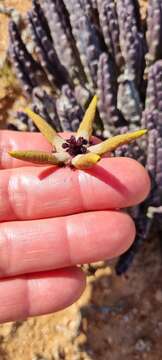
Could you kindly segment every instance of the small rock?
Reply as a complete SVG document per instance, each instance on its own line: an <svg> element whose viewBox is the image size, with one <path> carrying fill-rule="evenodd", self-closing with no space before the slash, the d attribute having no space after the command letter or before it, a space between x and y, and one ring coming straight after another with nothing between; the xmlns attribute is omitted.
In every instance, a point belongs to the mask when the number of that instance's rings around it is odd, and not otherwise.
<svg viewBox="0 0 162 360"><path fill-rule="evenodd" d="M148 340L139 339L136 343L135 346L135 350L141 353L146 352L150 352L151 348L151 342Z"/></svg>

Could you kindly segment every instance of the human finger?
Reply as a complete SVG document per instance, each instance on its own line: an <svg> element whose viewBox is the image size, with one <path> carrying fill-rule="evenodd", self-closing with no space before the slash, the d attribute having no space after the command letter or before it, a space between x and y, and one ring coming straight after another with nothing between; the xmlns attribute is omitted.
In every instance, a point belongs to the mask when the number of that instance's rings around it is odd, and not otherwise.
<svg viewBox="0 0 162 360"><path fill-rule="evenodd" d="M51 146L47 141L42 135L43 134L37 133L21 132L15 131L1 130L0 133L0 169L4 169L18 167L27 166L29 165L25 162L12 158L8 153L9 151L14 150L34 150L51 151Z"/></svg>
<svg viewBox="0 0 162 360"><path fill-rule="evenodd" d="M6 169L33 165L33 164L11 157L8 153L9 151L14 150L38 150L47 152L51 152L52 147L42 135L41 133L20 132L16 131L1 130L0 133L0 169ZM69 137L71 133L69 132L65 132L61 133L61 135L64 139L65 138ZM97 137L93 137L93 143L97 143L101 141Z"/></svg>
<svg viewBox="0 0 162 360"><path fill-rule="evenodd" d="M39 274L24 275L20 277L9 278L0 280L0 321L1 323L10 321L21 320L31 316L40 315L58 311L70 305L80 297L85 287L85 276L79 268L70 268L69 269L59 270Z"/></svg>
<svg viewBox="0 0 162 360"><path fill-rule="evenodd" d="M33 272L42 271L72 266L78 264L89 263L110 258L115 257L126 251L133 241L135 236L135 227L133 221L127 214L116 211L99 211L85 213L50 219L31 221L12 222L0 224L0 275L1 277Z"/></svg>
<svg viewBox="0 0 162 360"><path fill-rule="evenodd" d="M2 170L0 178L0 221L46 218L71 214L86 211L122 208L137 204L143 200L148 194L150 187L150 181L147 173L143 167L134 160L127 158L104 158L99 164L94 166L88 171L84 171L74 170L68 167L62 168L47 168L29 167L16 169Z"/></svg>

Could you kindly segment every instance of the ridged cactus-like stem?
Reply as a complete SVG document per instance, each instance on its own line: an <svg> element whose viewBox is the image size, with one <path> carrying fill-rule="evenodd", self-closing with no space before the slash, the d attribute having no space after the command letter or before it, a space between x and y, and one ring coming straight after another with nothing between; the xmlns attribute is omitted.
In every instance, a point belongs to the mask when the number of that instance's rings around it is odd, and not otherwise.
<svg viewBox="0 0 162 360"><path fill-rule="evenodd" d="M69 13L71 22L73 35L75 39L76 43L80 56L81 61L84 67L85 72L89 81L91 87L94 88L96 87L97 79L97 70L99 57L101 53L101 47L98 36L96 30L94 26L90 21L89 17L85 13L80 0L77 1L73 0L63 0Z"/></svg>
<svg viewBox="0 0 162 360"><path fill-rule="evenodd" d="M161 58L162 56L162 49L161 45L162 39L162 4L161 0L148 0L148 6L147 25L147 29L146 36L148 49L148 53L146 57L147 61L148 61L148 65Z"/></svg>
<svg viewBox="0 0 162 360"><path fill-rule="evenodd" d="M41 89L42 88L35 88L33 92L32 99L33 106L33 110L35 111L41 116L51 125L58 131L62 131L62 129L59 118L57 113L56 106L53 96L50 96L46 91Z"/></svg>
<svg viewBox="0 0 162 360"><path fill-rule="evenodd" d="M148 81L146 97L146 104L145 111L150 115L147 115L149 120L150 119L152 118L152 128L154 127L159 130L159 131L162 136L162 60L159 60L154 64L150 67L148 75Z"/></svg>
<svg viewBox="0 0 162 360"><path fill-rule="evenodd" d="M118 79L119 84L118 89L118 97L117 101L118 107L122 113L124 117L128 122L130 125L133 124L138 124L140 121L142 113L142 106L139 92L138 91L135 81L127 79L127 78L128 77L123 75L120 79Z"/></svg>
<svg viewBox="0 0 162 360"><path fill-rule="evenodd" d="M37 13L35 8L28 15L29 22L32 35L34 41L36 45L36 52L39 58L40 62L46 73L49 81L51 82L53 86L58 87L60 88L63 84L67 83L68 79L68 75L65 69L59 60L48 33L45 30L43 26L44 22L45 21L41 22L41 19L38 12Z"/></svg>
<svg viewBox="0 0 162 360"><path fill-rule="evenodd" d="M57 55L60 59L65 68L69 71L69 73L73 80L79 82L80 74L81 76L83 72L83 68L81 72L79 67L80 61L77 52L74 39L72 37L72 33L69 19L67 15L67 11L64 4L62 0L42 0L42 6L44 10L49 26L53 42Z"/></svg>
<svg viewBox="0 0 162 360"><path fill-rule="evenodd" d="M110 57L105 53L103 53L100 57L99 61L98 70L98 77L97 81L98 93L98 99L99 97L98 105L100 116L103 122L105 131L108 134L111 127L115 127L116 124L119 123L120 118L119 115L117 108L117 81L115 76L115 72L113 75L113 69Z"/></svg>
<svg viewBox="0 0 162 360"><path fill-rule="evenodd" d="M116 4L115 4L114 0L106 1L108 0L98 0L99 18L102 31L107 48L108 52L112 57L116 64L120 73L122 70L124 63L121 51L120 43L119 38L120 34L119 33L119 26L116 8Z"/></svg>
<svg viewBox="0 0 162 360"><path fill-rule="evenodd" d="M131 0L119 0L116 2L119 25L120 33L120 42L121 50L123 57L125 61L125 65L130 78L131 75L132 80L136 80L137 83L140 83L141 77L144 69L144 42L143 35L139 29L139 19L137 13L139 14L137 1Z"/></svg>
<svg viewBox="0 0 162 360"><path fill-rule="evenodd" d="M61 97L56 101L57 114L58 113L61 125L64 130L71 131L76 131L82 119L83 115L83 111L81 107L78 103L73 92L68 85L65 85L62 89L62 93Z"/></svg>
<svg viewBox="0 0 162 360"><path fill-rule="evenodd" d="M32 56L28 51L26 47L21 38L19 30L16 24L12 21L10 21L9 28L10 42L9 49L10 55L16 71L17 77L19 78L26 93L30 94L35 86L38 86L38 78L40 77L41 73L41 69L39 64L34 60Z"/></svg>

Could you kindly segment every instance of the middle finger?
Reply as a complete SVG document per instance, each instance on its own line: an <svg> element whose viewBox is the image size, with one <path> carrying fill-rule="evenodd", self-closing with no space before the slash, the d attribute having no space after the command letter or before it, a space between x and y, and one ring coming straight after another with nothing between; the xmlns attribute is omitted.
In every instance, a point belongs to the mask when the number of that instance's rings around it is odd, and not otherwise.
<svg viewBox="0 0 162 360"><path fill-rule="evenodd" d="M150 182L147 174L143 167L134 160L127 158L105 158L97 165L88 171L83 171L73 170L67 167L63 168L49 167L50 168L36 167L28 167L6 170L1 170L0 179L0 221L19 220L25 220L45 218L67 215L86 211L122 208L137 204L145 198L149 190Z"/></svg>
<svg viewBox="0 0 162 360"><path fill-rule="evenodd" d="M10 276L32 272L51 270L58 268L68 267L74 265L102 260L116 256L120 254L128 248L134 239L135 233L135 228L132 220L127 214L114 211L100 211L96 212L91 212L50 219L30 221L12 222L0 224L0 276Z"/></svg>

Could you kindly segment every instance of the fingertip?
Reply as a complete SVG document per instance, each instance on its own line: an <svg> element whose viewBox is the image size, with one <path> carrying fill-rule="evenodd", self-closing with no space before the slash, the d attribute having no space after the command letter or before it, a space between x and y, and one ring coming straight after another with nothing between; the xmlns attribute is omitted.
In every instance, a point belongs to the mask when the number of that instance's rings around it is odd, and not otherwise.
<svg viewBox="0 0 162 360"><path fill-rule="evenodd" d="M103 250L105 251L105 256L107 252L107 254L106 258L111 259L119 256L126 251L127 251L130 246L131 246L135 239L136 233L136 229L134 221L128 213L121 211L118 212L116 211L112 212L109 212L109 213L111 217L111 223L112 229L111 233L114 234L110 236L110 232L106 231L107 225L106 223L102 225L103 230L104 232L109 234L107 237L107 242L105 239L105 245L108 244L107 249ZM101 247L103 246L102 244Z"/></svg>
<svg viewBox="0 0 162 360"><path fill-rule="evenodd" d="M81 269L80 267L71 267L63 269L56 270L54 271L55 277L55 282L57 278L58 275L58 278L63 278L65 282L66 288L65 296L63 298L62 296L62 301L61 308L57 310L59 310L65 308L71 305L77 301L81 296L85 289L86 285L86 278L85 274ZM58 291L63 292L62 288L62 286L60 290L58 285Z"/></svg>
<svg viewBox="0 0 162 360"><path fill-rule="evenodd" d="M73 280L74 282L73 287L74 291L73 294L74 294L72 303L76 302L79 299L83 293L86 287L86 276L85 274L80 267L76 267L72 269L73 275L74 275Z"/></svg>
<svg viewBox="0 0 162 360"><path fill-rule="evenodd" d="M50 272L46 272L44 276L40 274L40 279L36 275L35 279L32 274L28 279L29 305L29 316L42 315L48 313L59 311L66 308L74 303L79 299L83 292L85 288L86 284L86 279L84 273L79 268L75 267L70 268L55 270Z"/></svg>
<svg viewBox="0 0 162 360"><path fill-rule="evenodd" d="M47 314L62 310L71 305L81 296L85 288L86 282L85 275L79 268L73 267L69 267L69 268L45 272L34 273L0 280L0 323L25 319L28 317Z"/></svg>
<svg viewBox="0 0 162 360"><path fill-rule="evenodd" d="M122 237L120 243L120 249L118 246L117 253L116 255L115 253L115 257L120 255L127 251L133 243L135 239L136 233L136 227L134 222L132 218L129 214L121 212L120 214L121 214L123 218L123 223L124 221L125 225L122 230Z"/></svg>
<svg viewBox="0 0 162 360"><path fill-rule="evenodd" d="M151 186L151 181L148 172L143 165L140 164L137 160L130 158L126 158L126 161L128 161L128 166L130 173L132 170L132 172L134 179L134 191L133 189L133 185L132 188L134 195L134 201L133 205L136 205L142 202L146 199L150 192Z"/></svg>
<svg viewBox="0 0 162 360"><path fill-rule="evenodd" d="M115 158L108 158L102 159L102 163L103 167L107 169L117 179L124 185L127 190L128 191L124 191L124 201L122 200L122 204L118 206L122 208L136 205L144 201L147 197L150 191L151 187L151 183L149 175L146 169L136 160L131 158L125 157L117 157Z"/></svg>

